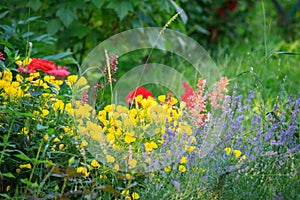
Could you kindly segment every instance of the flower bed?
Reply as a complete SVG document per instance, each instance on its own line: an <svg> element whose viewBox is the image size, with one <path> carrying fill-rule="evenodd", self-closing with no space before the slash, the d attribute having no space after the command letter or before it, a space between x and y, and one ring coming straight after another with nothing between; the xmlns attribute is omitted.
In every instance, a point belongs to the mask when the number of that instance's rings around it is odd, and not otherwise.
<svg viewBox="0 0 300 200"><path fill-rule="evenodd" d="M297 97L292 95L285 101L281 96L270 112L262 107L255 106L257 98L252 90L247 98L239 95L237 86L231 93L227 88L229 82L225 76L215 84L211 91L207 91L205 79L200 78L196 89L183 82L185 93L182 97L176 97L171 93L155 96L143 86L129 92L126 98L127 106L109 104L97 110L88 103L88 87L103 87L113 80L111 76L110 68L106 69L104 82L94 86L88 85L85 78L70 74L65 67L56 67L55 63L41 59L27 59L17 61L20 70L14 74L8 68L0 73L0 125L2 153L0 159L1 169L0 190L2 197L39 198L50 199L54 198L63 199L73 198L134 199L165 198L169 197L185 199L193 197L201 199L226 197L226 190L234 189L233 184L240 184L245 187L241 194L234 191L230 194L237 198L247 198L248 185L258 194L267 197L283 195L288 198L293 198L300 194L296 191L285 191L288 181L295 188L299 179L299 131L300 93ZM260 183L272 186L268 192L265 187L260 188ZM116 74L116 56L111 61L115 66ZM253 192L251 197L255 198Z"/></svg>

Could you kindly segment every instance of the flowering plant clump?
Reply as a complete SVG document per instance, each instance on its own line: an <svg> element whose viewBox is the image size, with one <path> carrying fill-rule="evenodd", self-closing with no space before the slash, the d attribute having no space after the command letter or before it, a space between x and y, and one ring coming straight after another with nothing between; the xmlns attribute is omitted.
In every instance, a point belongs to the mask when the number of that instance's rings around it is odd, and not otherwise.
<svg viewBox="0 0 300 200"><path fill-rule="evenodd" d="M252 90L246 98L238 94L238 86L234 87L231 96L227 87L230 81L224 76L208 90L205 79L200 78L195 89L186 83L182 83L185 92L179 100L172 93L164 94L155 97L152 92L141 86L132 91L128 91L126 98L127 106L112 104L107 104L98 110L89 104L89 88L94 87L102 89L116 80L111 76L117 72L117 54L109 58L110 66L105 69L102 81L95 86L90 86L84 77L72 74L63 67L57 67L54 62L41 59L25 57L22 61L17 58L18 70L16 74L6 68L0 72L0 141L1 147L0 166L0 196L8 199L12 197L60 199L84 198L125 199L147 199L186 198L190 196L198 199L227 198L231 197L245 199L259 194L266 198L283 195L292 200L298 192L285 193L287 182L297 189L299 178L299 140L300 94L290 96L284 100L281 93L274 106L268 105L271 111L257 108L258 99ZM245 183L256 193L235 193L230 191L238 184L242 191ZM261 187L259 183L263 183L269 187ZM0 60L6 59L0 54ZM274 188L270 192L265 188Z"/></svg>

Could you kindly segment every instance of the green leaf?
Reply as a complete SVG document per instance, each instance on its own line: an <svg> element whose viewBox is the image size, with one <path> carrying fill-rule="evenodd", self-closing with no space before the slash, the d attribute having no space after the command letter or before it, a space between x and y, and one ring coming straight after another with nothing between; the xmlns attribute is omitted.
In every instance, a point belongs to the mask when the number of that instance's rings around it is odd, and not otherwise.
<svg viewBox="0 0 300 200"><path fill-rule="evenodd" d="M60 60L62 58L69 56L73 54L72 52L64 52L57 54L44 57L44 59L49 60Z"/></svg>
<svg viewBox="0 0 300 200"><path fill-rule="evenodd" d="M15 178L15 176L10 172L8 173L2 173L2 177L3 176L10 178Z"/></svg>
<svg viewBox="0 0 300 200"><path fill-rule="evenodd" d="M0 19L1 19L6 16L9 12L10 11L6 11L0 14Z"/></svg>
<svg viewBox="0 0 300 200"><path fill-rule="evenodd" d="M38 97L43 94L43 91L42 90L40 91L37 90L37 91L32 90L35 88L31 87L30 86L29 91L30 95L34 97Z"/></svg>
<svg viewBox="0 0 300 200"><path fill-rule="evenodd" d="M11 197L7 194L0 194L0 196L7 198L5 199L10 199Z"/></svg>
<svg viewBox="0 0 300 200"><path fill-rule="evenodd" d="M49 128L47 132L48 132L49 136L50 135L56 130L53 128Z"/></svg>
<svg viewBox="0 0 300 200"><path fill-rule="evenodd" d="M9 48L13 49L13 45L10 43L4 40L0 40L0 44L7 46Z"/></svg>
<svg viewBox="0 0 300 200"><path fill-rule="evenodd" d="M27 6L31 8L35 11L36 11L41 7L42 3L41 4L40 0L31 0L27 3L26 7Z"/></svg>
<svg viewBox="0 0 300 200"><path fill-rule="evenodd" d="M23 38L24 38L34 35L34 33L32 32L27 32L23 34L22 37Z"/></svg>
<svg viewBox="0 0 300 200"><path fill-rule="evenodd" d="M49 21L47 25L47 32L51 35L55 34L61 27L62 26L60 20L56 19L53 19Z"/></svg>
<svg viewBox="0 0 300 200"><path fill-rule="evenodd" d="M77 19L77 15L69 9L61 8L58 11L57 9L56 16L58 16L63 24L67 27L73 22L73 20Z"/></svg>
<svg viewBox="0 0 300 200"><path fill-rule="evenodd" d="M21 116L30 117L31 118L36 116L32 113L27 112L25 113L16 111L13 113L17 116Z"/></svg>
<svg viewBox="0 0 300 200"><path fill-rule="evenodd" d="M6 67L3 61L1 59L0 62L0 67L2 70L6 70Z"/></svg>
<svg viewBox="0 0 300 200"><path fill-rule="evenodd" d="M129 12L129 11L134 12L134 11L133 7L130 1L111 1L107 6L107 8L111 8L115 10L117 14L121 21Z"/></svg>
<svg viewBox="0 0 300 200"><path fill-rule="evenodd" d="M31 186L32 183L26 178L27 179L21 179L21 182L29 186Z"/></svg>
<svg viewBox="0 0 300 200"><path fill-rule="evenodd" d="M6 56L11 56L11 50L9 48L5 47L4 50L4 52L8 55Z"/></svg>
<svg viewBox="0 0 300 200"><path fill-rule="evenodd" d="M14 156L22 160L27 161L31 161L31 159L24 154L18 154L14 155Z"/></svg>
<svg viewBox="0 0 300 200"><path fill-rule="evenodd" d="M105 1L106 0L91 0L91 1L99 10L101 8Z"/></svg>
<svg viewBox="0 0 300 200"><path fill-rule="evenodd" d="M37 124L37 130L45 130L49 128L49 126L44 126L40 124Z"/></svg>

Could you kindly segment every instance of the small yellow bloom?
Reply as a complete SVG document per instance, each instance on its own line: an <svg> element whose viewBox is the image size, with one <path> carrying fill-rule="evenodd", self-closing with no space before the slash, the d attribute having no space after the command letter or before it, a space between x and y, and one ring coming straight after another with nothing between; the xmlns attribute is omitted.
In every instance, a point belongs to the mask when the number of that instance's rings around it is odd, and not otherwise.
<svg viewBox="0 0 300 200"><path fill-rule="evenodd" d="M137 161L135 159L131 159L128 161L129 167L129 168L133 168L137 165Z"/></svg>
<svg viewBox="0 0 300 200"><path fill-rule="evenodd" d="M125 193L125 195L129 194L129 190L124 190L120 193L124 195Z"/></svg>
<svg viewBox="0 0 300 200"><path fill-rule="evenodd" d="M238 150L234 150L233 153L234 151L235 158L237 158L241 156L242 154L242 152Z"/></svg>
<svg viewBox="0 0 300 200"><path fill-rule="evenodd" d="M171 170L171 166L166 166L164 169L165 172L169 173Z"/></svg>
<svg viewBox="0 0 300 200"><path fill-rule="evenodd" d="M159 97L158 95L158 100L161 102L165 102L166 98L166 95L160 95Z"/></svg>
<svg viewBox="0 0 300 200"><path fill-rule="evenodd" d="M107 155L106 156L106 161L110 163L111 163L115 162L115 158L113 156Z"/></svg>
<svg viewBox="0 0 300 200"><path fill-rule="evenodd" d="M54 142L60 142L61 140L59 138L55 137L53 141Z"/></svg>
<svg viewBox="0 0 300 200"><path fill-rule="evenodd" d="M23 66L25 66L31 63L32 59L28 57L26 57L23 61Z"/></svg>
<svg viewBox="0 0 300 200"><path fill-rule="evenodd" d="M125 179L130 179L131 177L132 176L128 173L126 173L125 177L127 178Z"/></svg>
<svg viewBox="0 0 300 200"><path fill-rule="evenodd" d="M87 168L82 167L78 167L77 169L77 173L80 173L85 175L86 176L90 175L89 174L87 171Z"/></svg>
<svg viewBox="0 0 300 200"><path fill-rule="evenodd" d="M132 194L132 198L135 199L139 199L140 197L138 193L134 192Z"/></svg>
<svg viewBox="0 0 300 200"><path fill-rule="evenodd" d="M77 78L77 75L71 75L67 77L66 85L67 84L69 86L73 86L77 80L78 76Z"/></svg>
<svg viewBox="0 0 300 200"><path fill-rule="evenodd" d="M43 138L45 141L48 141L49 137L48 135L44 135Z"/></svg>
<svg viewBox="0 0 300 200"><path fill-rule="evenodd" d="M248 156L244 155L239 159L238 163L240 163L246 160L248 158L246 157Z"/></svg>
<svg viewBox="0 0 300 200"><path fill-rule="evenodd" d="M182 172L186 172L186 167L183 165L179 165L178 170Z"/></svg>
<svg viewBox="0 0 300 200"><path fill-rule="evenodd" d="M65 145L63 144L59 144L59 150L62 150L63 149Z"/></svg>
<svg viewBox="0 0 300 200"><path fill-rule="evenodd" d="M29 162L28 164L20 165L19 168L21 169L26 168L31 169L31 164Z"/></svg>
<svg viewBox="0 0 300 200"><path fill-rule="evenodd" d="M143 145L145 145L145 150L148 152L153 150L151 149L155 149L158 148L157 144L155 142L151 141L152 142L147 142Z"/></svg>
<svg viewBox="0 0 300 200"><path fill-rule="evenodd" d="M229 154L230 156L231 150L232 152L231 148L227 148L229 147L225 148L224 149L224 150L228 156Z"/></svg>
<svg viewBox="0 0 300 200"><path fill-rule="evenodd" d="M21 133L26 134L28 134L28 131L26 127L22 128L22 129Z"/></svg>
<svg viewBox="0 0 300 200"><path fill-rule="evenodd" d="M99 168L100 166L100 165L97 160L93 159L95 160L92 160L91 165L92 167Z"/></svg>
<svg viewBox="0 0 300 200"><path fill-rule="evenodd" d="M49 110L45 109L42 109L42 116L44 117L48 115L49 114Z"/></svg>
<svg viewBox="0 0 300 200"><path fill-rule="evenodd" d="M79 87L83 86L87 84L87 81L85 77L80 77L78 81L76 82L76 86Z"/></svg>
<svg viewBox="0 0 300 200"><path fill-rule="evenodd" d="M117 171L121 170L120 169L119 165L117 164L114 165L114 170Z"/></svg>
<svg viewBox="0 0 300 200"><path fill-rule="evenodd" d="M82 148L88 145L88 142L86 140L82 140L81 145L80 143L80 148Z"/></svg>
<svg viewBox="0 0 300 200"><path fill-rule="evenodd" d="M180 164L186 164L188 161L189 160L185 157L187 156L183 156L180 161Z"/></svg>
<svg viewBox="0 0 300 200"><path fill-rule="evenodd" d="M57 100L52 106L54 110L63 110L64 108L64 102L61 100Z"/></svg>
<svg viewBox="0 0 300 200"><path fill-rule="evenodd" d="M131 134L127 133L126 134L126 135L124 139L124 141L128 144L129 144L136 141L136 137L135 139Z"/></svg>
<svg viewBox="0 0 300 200"><path fill-rule="evenodd" d="M21 171L20 167L19 169L18 167L16 170L16 173L20 173Z"/></svg>

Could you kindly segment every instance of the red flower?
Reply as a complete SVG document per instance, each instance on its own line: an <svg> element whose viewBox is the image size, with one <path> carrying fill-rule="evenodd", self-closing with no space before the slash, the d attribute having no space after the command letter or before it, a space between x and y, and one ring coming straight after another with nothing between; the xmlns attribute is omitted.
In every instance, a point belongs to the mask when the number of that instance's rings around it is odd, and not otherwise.
<svg viewBox="0 0 300 200"><path fill-rule="evenodd" d="M36 72L34 71L39 70L40 70L44 72L45 73L49 74L49 71L57 69L56 68L56 66L54 62L39 58L33 58L31 62L30 61L30 65L29 63L27 67L28 73Z"/></svg>
<svg viewBox="0 0 300 200"><path fill-rule="evenodd" d="M181 100L185 102L187 107L190 107L192 103L190 97L194 96L195 94L195 93L192 87L187 84L186 82L182 82L183 88L184 86L185 93L181 96Z"/></svg>
<svg viewBox="0 0 300 200"><path fill-rule="evenodd" d="M130 91L126 97L126 101L129 106L133 106L135 105L134 102L134 98L138 96L138 95L142 95L143 97L143 98L147 99L149 96L152 97L153 97L153 95L150 91L143 87L139 87L135 90Z"/></svg>
<svg viewBox="0 0 300 200"><path fill-rule="evenodd" d="M226 4L227 11L228 9L230 12L234 12L238 6L238 2L234 1L227 1Z"/></svg>

